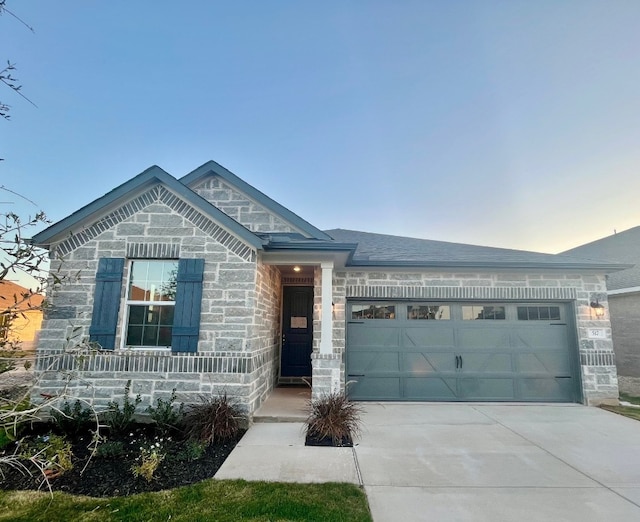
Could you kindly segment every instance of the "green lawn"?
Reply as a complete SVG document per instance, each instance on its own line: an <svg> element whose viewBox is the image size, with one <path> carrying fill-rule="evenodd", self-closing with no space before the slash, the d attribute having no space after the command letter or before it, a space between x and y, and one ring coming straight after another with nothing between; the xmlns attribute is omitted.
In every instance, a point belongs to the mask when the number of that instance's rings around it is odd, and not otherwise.
<svg viewBox="0 0 640 522"><path fill-rule="evenodd" d="M20 491L16 492L0 491L0 521L24 522L77 521L87 522L100 521L183 521L187 522L208 521L224 522L231 521L343 521L347 522L372 521L364 492L353 484L299 484L208 480L197 484L176 489L127 497L115 497L103 499L75 496L57 492L52 496L46 492Z"/></svg>
<svg viewBox="0 0 640 522"><path fill-rule="evenodd" d="M608 411L623 415L636 420L640 420L640 408L636 407L626 406L615 406L603 405L602 408ZM632 396L624 393L620 393L620 399L635 405L640 405L640 397Z"/></svg>

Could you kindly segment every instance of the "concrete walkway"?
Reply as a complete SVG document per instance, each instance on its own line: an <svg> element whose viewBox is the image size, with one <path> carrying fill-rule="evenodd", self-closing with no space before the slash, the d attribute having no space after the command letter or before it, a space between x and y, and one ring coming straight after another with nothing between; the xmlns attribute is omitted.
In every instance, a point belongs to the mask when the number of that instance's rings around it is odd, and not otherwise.
<svg viewBox="0 0 640 522"><path fill-rule="evenodd" d="M355 448L310 448L304 446L303 424L299 422L254 424L218 472L215 478L301 482L349 482L364 485L375 522L404 520L429 521L563 521L598 522L609 519L619 521L640 520L640 423L599 409L573 405L516 405L480 404L364 403L363 435Z"/></svg>

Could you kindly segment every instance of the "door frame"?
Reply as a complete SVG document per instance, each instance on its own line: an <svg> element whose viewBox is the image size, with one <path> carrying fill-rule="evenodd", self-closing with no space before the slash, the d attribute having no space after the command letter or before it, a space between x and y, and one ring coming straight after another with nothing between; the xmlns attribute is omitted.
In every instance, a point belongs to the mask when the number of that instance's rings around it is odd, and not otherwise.
<svg viewBox="0 0 640 522"><path fill-rule="evenodd" d="M282 290L281 323L281 332L279 362L279 373L278 380L279 384L311 384L311 377L312 373L311 362L311 355L313 348L314 326L314 317L313 310L315 289L313 285L306 284L304 285L283 285ZM288 298L287 293L296 289L304 289L308 293L307 310L307 335L309 336L308 343L308 375L283 375L283 371L285 354L285 337L289 332L290 328L286 327L287 317L284 316L288 308L287 300Z"/></svg>

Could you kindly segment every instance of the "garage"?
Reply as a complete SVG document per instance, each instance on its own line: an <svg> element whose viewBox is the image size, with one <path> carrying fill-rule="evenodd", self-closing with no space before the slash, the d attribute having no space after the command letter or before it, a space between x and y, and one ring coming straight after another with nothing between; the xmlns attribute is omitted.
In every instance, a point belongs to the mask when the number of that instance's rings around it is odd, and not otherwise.
<svg viewBox="0 0 640 522"><path fill-rule="evenodd" d="M578 365L569 303L536 303L372 301L351 301L347 307L347 330L346 367L349 397L356 400L576 402L580 400L580 385L576 374Z"/></svg>

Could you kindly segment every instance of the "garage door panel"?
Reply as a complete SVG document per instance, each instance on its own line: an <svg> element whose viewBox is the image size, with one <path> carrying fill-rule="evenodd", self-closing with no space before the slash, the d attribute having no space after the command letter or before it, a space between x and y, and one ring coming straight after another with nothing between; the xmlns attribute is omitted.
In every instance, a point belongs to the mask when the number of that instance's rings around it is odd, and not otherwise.
<svg viewBox="0 0 640 522"><path fill-rule="evenodd" d="M575 400L575 386L572 378L523 378L518 380L519 389L519 393L522 399L528 401L559 401L566 402Z"/></svg>
<svg viewBox="0 0 640 522"><path fill-rule="evenodd" d="M459 398L466 400L515 400L515 387L513 378L494 378L488 377L486 378L460 378L458 382Z"/></svg>
<svg viewBox="0 0 640 522"><path fill-rule="evenodd" d="M362 325L358 324L349 326L348 336L347 340L350 348L366 347L368 349L372 347L395 347L399 346L400 332L398 328L388 327L365 327Z"/></svg>
<svg viewBox="0 0 640 522"><path fill-rule="evenodd" d="M349 386L350 396L355 397L366 398L370 400L399 400L404 398L401 392L401 381L400 377L369 377L365 378L357 377L349 377L350 384Z"/></svg>
<svg viewBox="0 0 640 522"><path fill-rule="evenodd" d="M513 369L512 357L511 353L474 352L461 353L461 358L462 368L464 372L506 372L511 373Z"/></svg>
<svg viewBox="0 0 640 522"><path fill-rule="evenodd" d="M421 328L417 327L403 329L402 336L402 344L406 347L439 348L453 348L455 345L454 328L430 327Z"/></svg>
<svg viewBox="0 0 640 522"><path fill-rule="evenodd" d="M463 351L467 349L480 348L510 348L511 344L510 339L510 333L508 329L501 328L497 328L492 325L487 326L485 324L484 327L468 327L464 326L459 329L457 333L457 349Z"/></svg>
<svg viewBox="0 0 640 522"><path fill-rule="evenodd" d="M514 333L513 347L518 348L529 348L533 349L550 348L555 348L561 351L566 351L567 341L566 328L562 325L553 326L551 325L544 325L547 327L530 328L522 329Z"/></svg>
<svg viewBox="0 0 640 522"><path fill-rule="evenodd" d="M357 380L349 389L350 397L360 400L459 400L573 402L579 397L574 357L571 352L570 331L567 324L545 320L534 314L518 315L516 308L524 305L517 303L501 304L505 311L501 319L485 319L463 320L462 303L446 303L452 314L446 319L434 320L425 315L419 321L407 312L415 303L397 301L390 304L395 307L395 318L383 320L376 319L347 323L346 357L348 380ZM536 312L547 307L560 308L562 318L567 316L563 305L525 305Z"/></svg>
<svg viewBox="0 0 640 522"><path fill-rule="evenodd" d="M445 372L455 372L455 356L453 352L432 353L416 352L404 352L402 359L402 364L401 371L408 374L413 375L417 374L424 375Z"/></svg>
<svg viewBox="0 0 640 522"><path fill-rule="evenodd" d="M554 377L559 376L571 376L571 364L567 353L558 351L540 351L533 353L534 352L519 354L515 354L516 368L519 373L540 373L549 375Z"/></svg>
<svg viewBox="0 0 640 522"><path fill-rule="evenodd" d="M438 378L428 377L426 378L404 378L404 399L409 400L424 400L425 397L429 397L433 400L457 400L458 393L457 388L457 378Z"/></svg>
<svg viewBox="0 0 640 522"><path fill-rule="evenodd" d="M377 372L400 372L400 361L399 363L400 354L397 352L371 351L373 352L362 352L350 353L348 357L348 364L349 372L355 374L369 374Z"/></svg>

